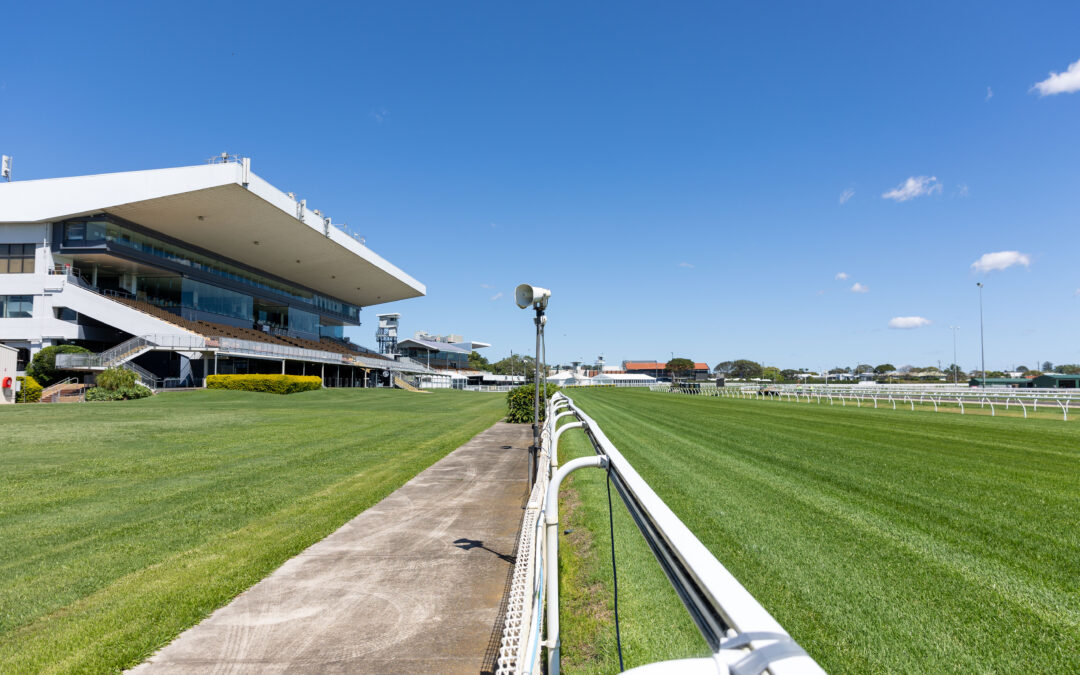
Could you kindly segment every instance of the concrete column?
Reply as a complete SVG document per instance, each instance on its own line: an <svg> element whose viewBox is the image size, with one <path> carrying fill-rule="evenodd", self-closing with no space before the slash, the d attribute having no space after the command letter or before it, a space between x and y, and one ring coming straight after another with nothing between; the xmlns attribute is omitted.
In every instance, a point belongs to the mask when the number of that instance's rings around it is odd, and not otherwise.
<svg viewBox="0 0 1080 675"><path fill-rule="evenodd" d="M322 380L322 385L325 389L326 385L325 374L325 364L321 364L321 369L320 376Z"/></svg>
<svg viewBox="0 0 1080 675"><path fill-rule="evenodd" d="M285 375L286 361L284 358L281 363L281 374Z"/></svg>

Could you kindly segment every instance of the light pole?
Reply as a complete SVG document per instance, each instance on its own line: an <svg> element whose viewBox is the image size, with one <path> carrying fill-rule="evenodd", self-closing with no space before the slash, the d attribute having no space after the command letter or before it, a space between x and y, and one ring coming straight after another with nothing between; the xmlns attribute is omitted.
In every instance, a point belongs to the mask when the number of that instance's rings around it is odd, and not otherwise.
<svg viewBox="0 0 1080 675"><path fill-rule="evenodd" d="M953 334L953 358L952 362L954 378L954 384L958 383L957 349L957 342L956 331L960 328L957 326L949 326L949 327Z"/></svg>
<svg viewBox="0 0 1080 675"><path fill-rule="evenodd" d="M541 374L541 353L542 341L546 320L545 311L551 292L547 289L532 286L528 284L520 284L515 291L516 303L520 308L525 309L531 305L535 310L534 322L536 329L536 353L534 365L534 412L532 428L533 434L533 444L530 448L529 469L528 481L531 488L535 480L537 466L535 466L540 447L540 426L539 422ZM544 396L546 402L546 382Z"/></svg>
<svg viewBox="0 0 1080 675"><path fill-rule="evenodd" d="M981 357L982 385L984 389L986 386L985 354L984 339L983 308L983 295L982 291L984 286L982 282L976 282L979 289L980 326L980 345Z"/></svg>

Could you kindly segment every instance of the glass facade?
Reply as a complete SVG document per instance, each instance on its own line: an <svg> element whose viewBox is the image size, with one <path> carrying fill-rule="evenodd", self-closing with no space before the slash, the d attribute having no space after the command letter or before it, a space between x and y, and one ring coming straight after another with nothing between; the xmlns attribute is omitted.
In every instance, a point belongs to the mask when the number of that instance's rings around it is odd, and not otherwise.
<svg viewBox="0 0 1080 675"><path fill-rule="evenodd" d="M421 347L404 346L398 348L401 354L420 363L427 364L437 368L445 368L466 369L468 365L468 354L454 351L429 350Z"/></svg>
<svg viewBox="0 0 1080 675"><path fill-rule="evenodd" d="M9 273L33 273L35 269L35 244L0 244L0 274Z"/></svg>
<svg viewBox="0 0 1080 675"><path fill-rule="evenodd" d="M289 330L298 331L314 334L319 334L319 318L317 315L290 307L288 311L288 326Z"/></svg>
<svg viewBox="0 0 1080 675"><path fill-rule="evenodd" d="M323 325L319 327L319 335L322 337L328 337L339 340L344 340L344 326L340 325Z"/></svg>
<svg viewBox="0 0 1080 675"><path fill-rule="evenodd" d="M31 318L33 311L33 296L25 295L11 295L9 296L0 296L0 318Z"/></svg>
<svg viewBox="0 0 1080 675"><path fill-rule="evenodd" d="M220 277L225 280L258 289L266 289L293 299L312 304L316 308L322 311L335 314L355 323L359 323L359 307L277 281L230 264L158 239L105 219L64 222L63 241L65 246L91 246L107 242Z"/></svg>
<svg viewBox="0 0 1080 675"><path fill-rule="evenodd" d="M189 279L185 278L182 281L182 298L181 303L183 307L249 321L253 321L253 297Z"/></svg>
<svg viewBox="0 0 1080 675"><path fill-rule="evenodd" d="M138 279L137 296L155 305L166 308L183 307L183 280L179 277L142 277Z"/></svg>

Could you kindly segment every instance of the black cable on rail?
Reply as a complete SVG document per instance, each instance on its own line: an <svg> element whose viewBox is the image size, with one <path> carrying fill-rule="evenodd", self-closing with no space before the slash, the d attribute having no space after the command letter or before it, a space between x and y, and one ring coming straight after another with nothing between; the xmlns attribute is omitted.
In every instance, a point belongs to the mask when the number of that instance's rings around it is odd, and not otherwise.
<svg viewBox="0 0 1080 675"><path fill-rule="evenodd" d="M614 609L617 648L621 673L625 670L624 666L621 642L621 633L619 619L617 571L615 552L613 517L613 511L611 495L611 471L609 465L607 471L607 494L609 509L609 521L611 545L611 553L614 587Z"/></svg>

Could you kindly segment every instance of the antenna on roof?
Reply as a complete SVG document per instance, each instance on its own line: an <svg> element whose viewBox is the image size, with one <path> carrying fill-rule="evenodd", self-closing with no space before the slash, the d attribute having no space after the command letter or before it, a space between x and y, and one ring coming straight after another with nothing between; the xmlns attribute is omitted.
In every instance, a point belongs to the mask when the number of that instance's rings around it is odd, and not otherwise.
<svg viewBox="0 0 1080 675"><path fill-rule="evenodd" d="M230 154L227 152L223 152L209 159L208 160L208 164L221 164L233 162L238 163L243 163L246 158L242 158L240 155Z"/></svg>
<svg viewBox="0 0 1080 675"><path fill-rule="evenodd" d="M9 182L11 181L12 161L12 157L4 154L0 160L0 176Z"/></svg>

